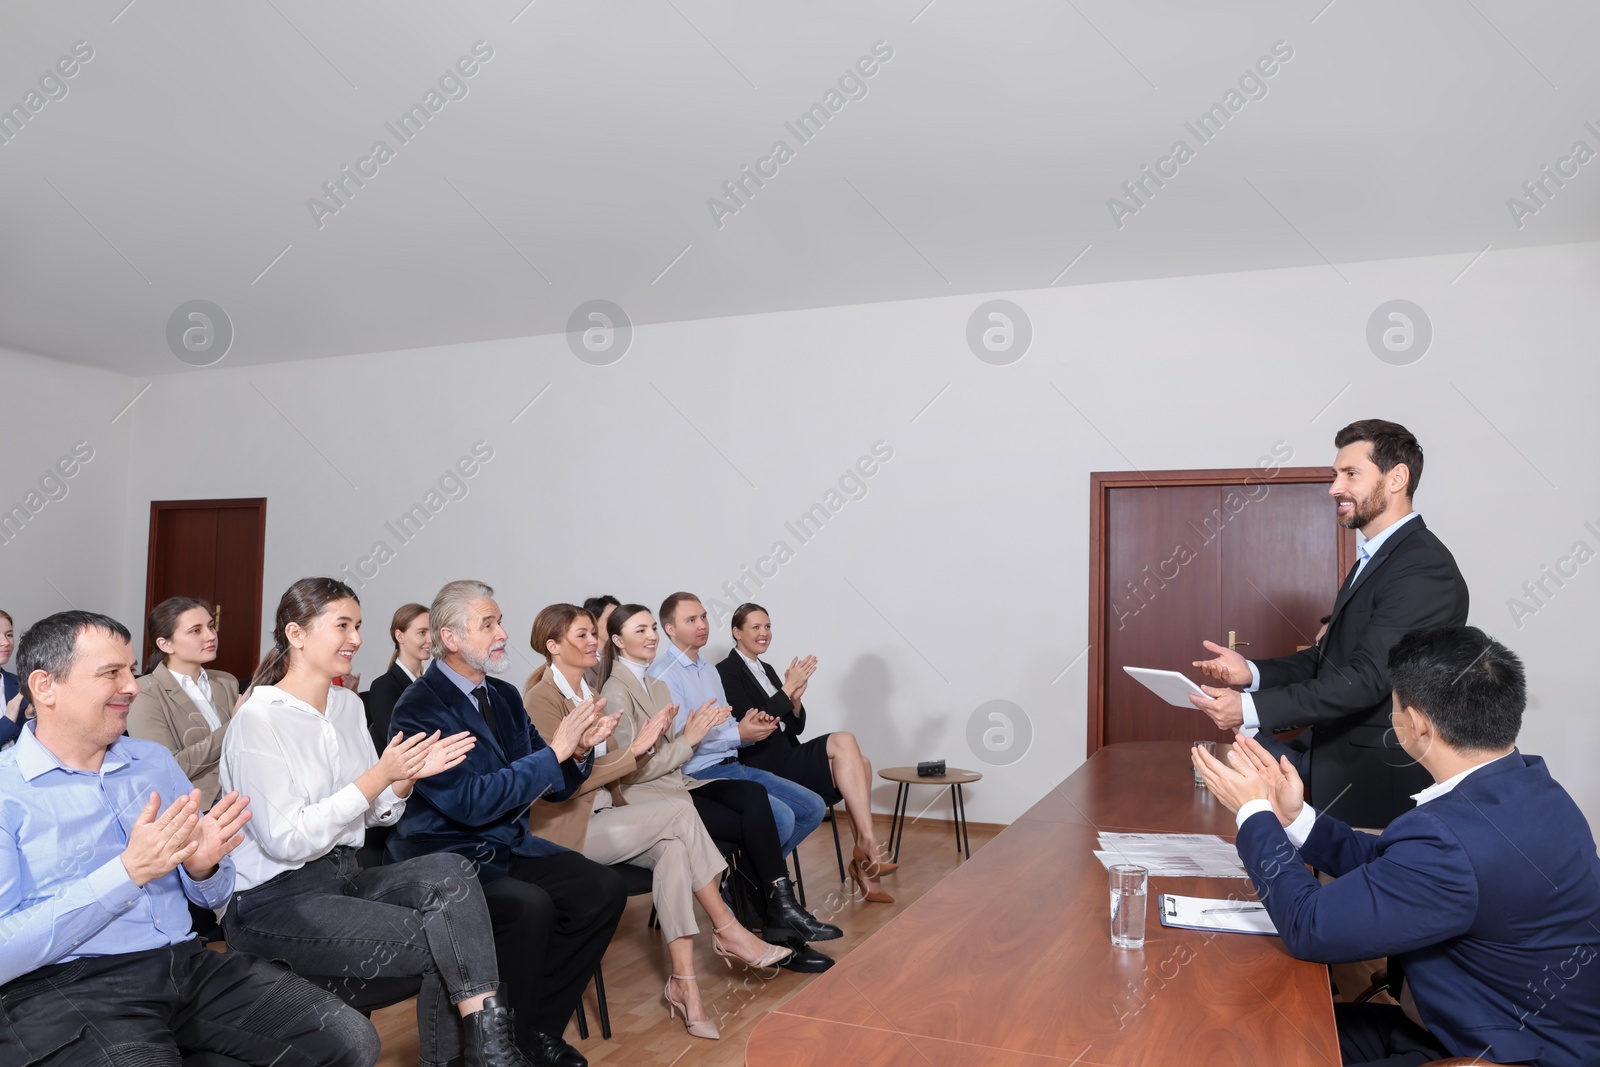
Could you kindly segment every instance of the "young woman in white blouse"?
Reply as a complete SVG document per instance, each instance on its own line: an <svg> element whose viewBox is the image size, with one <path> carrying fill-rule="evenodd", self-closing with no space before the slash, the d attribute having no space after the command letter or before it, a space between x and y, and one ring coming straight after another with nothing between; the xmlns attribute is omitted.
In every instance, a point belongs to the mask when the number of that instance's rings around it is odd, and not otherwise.
<svg viewBox="0 0 1600 1067"><path fill-rule="evenodd" d="M524 1067L528 1063L513 1043L509 1013L497 1000L498 976L490 918L471 862L455 854L435 854L370 869L357 867L356 854L368 825L392 825L399 817L415 781L457 766L475 744L471 734L391 739L381 757L375 751L357 694L334 685L361 644L359 602L348 585L331 578L305 578L290 586L277 610L273 645L224 738L220 775L223 788L251 796L254 816L235 855L237 888L223 920L229 946L283 962L304 976L348 978L350 985L381 976L422 978L416 1014L423 1065L442 1067L463 1054L469 1067Z"/></svg>

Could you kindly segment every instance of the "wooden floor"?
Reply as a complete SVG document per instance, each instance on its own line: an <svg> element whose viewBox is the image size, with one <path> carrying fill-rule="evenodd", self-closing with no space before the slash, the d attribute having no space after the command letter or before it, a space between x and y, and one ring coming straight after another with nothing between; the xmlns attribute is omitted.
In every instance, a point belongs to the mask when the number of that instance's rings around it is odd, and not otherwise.
<svg viewBox="0 0 1600 1067"><path fill-rule="evenodd" d="M715 1042L688 1037L680 1020L670 1020L661 992L668 975L667 953L659 931L647 929L650 897L632 897L603 963L614 1038L601 1040L592 983L584 997L591 1038L581 1041L572 1025L565 1036L595 1065L637 1065L647 1067L742 1067L748 1034L761 1015L785 1001L813 978L781 970L770 982L740 966L731 971L710 949L709 926L701 913L702 932L696 939L696 964L702 995L717 1019L723 1038ZM952 823L924 817L907 826L898 871L883 878L884 888L897 898L894 904L867 903L840 887L831 829L826 822L799 847L810 912L844 929L844 938L816 946L837 959L844 956L958 866ZM375 1013L373 1019L383 1044L377 1067L413 1067L418 1061L414 1000ZM976 823L970 825L970 844L974 854L1003 828ZM847 823L840 828L847 863L851 839ZM879 836L887 841L888 815L877 818Z"/></svg>

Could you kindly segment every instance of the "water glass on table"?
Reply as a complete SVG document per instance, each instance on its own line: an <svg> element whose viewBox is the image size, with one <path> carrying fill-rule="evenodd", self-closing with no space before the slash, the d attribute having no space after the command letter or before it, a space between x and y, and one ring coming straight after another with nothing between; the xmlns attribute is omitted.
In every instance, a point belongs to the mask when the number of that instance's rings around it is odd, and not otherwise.
<svg viewBox="0 0 1600 1067"><path fill-rule="evenodd" d="M1193 742L1193 747L1202 749L1214 758L1217 754L1217 742L1213 740L1202 740ZM1198 769L1191 767L1195 787L1203 787L1205 783Z"/></svg>
<svg viewBox="0 0 1600 1067"><path fill-rule="evenodd" d="M1149 873L1147 868L1136 864L1114 864L1108 868L1110 883L1111 940L1115 947L1139 949L1144 946Z"/></svg>

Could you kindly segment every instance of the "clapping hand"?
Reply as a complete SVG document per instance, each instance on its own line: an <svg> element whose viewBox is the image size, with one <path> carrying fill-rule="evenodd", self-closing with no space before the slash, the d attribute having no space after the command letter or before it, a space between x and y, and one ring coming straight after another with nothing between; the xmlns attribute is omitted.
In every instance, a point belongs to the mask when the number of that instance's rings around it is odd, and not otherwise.
<svg viewBox="0 0 1600 1067"><path fill-rule="evenodd" d="M765 712L751 708L739 723L739 735L742 741L748 743L762 740L769 736L778 727L778 719Z"/></svg>
<svg viewBox="0 0 1600 1067"><path fill-rule="evenodd" d="M605 699L590 697L577 704L572 711L562 719L554 734L548 741L558 761L564 762L580 749L587 747L583 743L585 735L592 729L599 718Z"/></svg>
<svg viewBox="0 0 1600 1067"><path fill-rule="evenodd" d="M719 704L714 700L709 700L689 716L681 735L691 746L698 746L710 731L728 720L731 715L731 707Z"/></svg>
<svg viewBox="0 0 1600 1067"><path fill-rule="evenodd" d="M10 701L5 704L4 711L5 716L14 721L19 721L20 711L22 696L20 690Z"/></svg>
<svg viewBox="0 0 1600 1067"><path fill-rule="evenodd" d="M663 734L670 728L676 717L679 705L669 704L645 721L631 742L630 751L636 760L643 758L653 747Z"/></svg>
<svg viewBox="0 0 1600 1067"><path fill-rule="evenodd" d="M1238 738L1229 753L1226 764L1199 747L1191 748L1191 761L1212 794L1232 812L1236 812L1248 801L1258 799L1269 800L1281 824L1288 825L1300 812L1303 801L1303 787L1298 774L1285 757L1279 765L1254 739Z"/></svg>
<svg viewBox="0 0 1600 1067"><path fill-rule="evenodd" d="M195 853L198 843L193 838L198 819L198 789L177 799L158 817L160 797L153 792L129 832L128 844L121 855L123 865L134 885L141 888L150 882L169 873Z"/></svg>
<svg viewBox="0 0 1600 1067"><path fill-rule="evenodd" d="M425 779L447 771L461 764L476 745L476 736L469 730L447 737L437 737L426 747L421 764L413 779Z"/></svg>
<svg viewBox="0 0 1600 1067"><path fill-rule="evenodd" d="M245 839L241 829L253 817L249 809L249 799L234 791L225 795L197 822L191 839L196 845L193 853L182 863L186 871L194 881L202 881L214 875L221 859L231 853ZM196 790L190 795L198 806L200 793Z"/></svg>
<svg viewBox="0 0 1600 1067"><path fill-rule="evenodd" d="M388 786L409 781L416 778L425 761L430 746L440 738L440 731L435 731L431 736L419 733L409 738L398 732L386 747L375 768Z"/></svg>
<svg viewBox="0 0 1600 1067"><path fill-rule="evenodd" d="M602 697L596 704L597 716L594 723L581 739L583 750L591 750L611 737L620 721L621 712L609 716L600 714L606 702Z"/></svg>
<svg viewBox="0 0 1600 1067"><path fill-rule="evenodd" d="M809 655L803 658L794 658L785 673L785 688L787 689L792 686L803 686L817 667L817 658L813 655Z"/></svg>

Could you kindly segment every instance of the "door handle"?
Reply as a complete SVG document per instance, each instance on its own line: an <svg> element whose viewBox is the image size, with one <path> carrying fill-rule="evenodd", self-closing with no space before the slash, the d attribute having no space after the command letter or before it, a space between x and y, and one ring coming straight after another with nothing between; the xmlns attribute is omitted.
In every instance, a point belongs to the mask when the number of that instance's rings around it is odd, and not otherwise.
<svg viewBox="0 0 1600 1067"><path fill-rule="evenodd" d="M1238 641L1236 631L1230 630L1228 633L1228 649L1233 650L1239 647L1248 647L1251 643L1243 641Z"/></svg>
<svg viewBox="0 0 1600 1067"><path fill-rule="evenodd" d="M214 611L213 626L214 631L220 634L220 630L222 621L223 610L222 605L217 604Z"/></svg>

